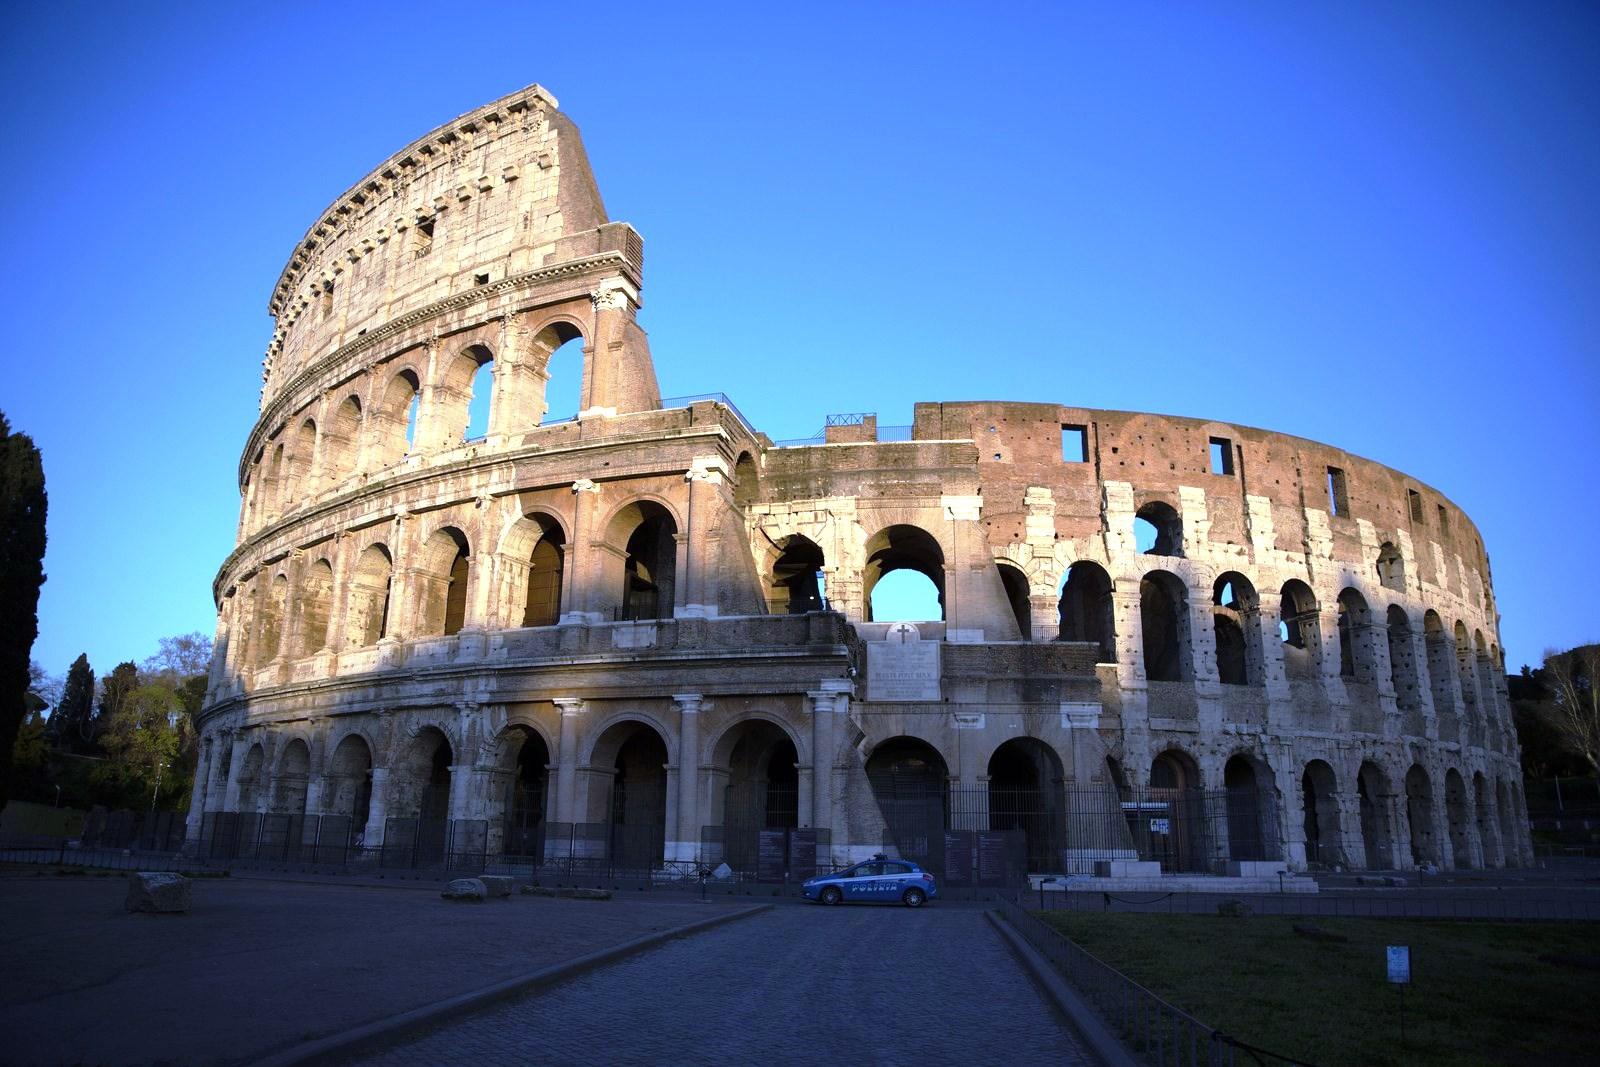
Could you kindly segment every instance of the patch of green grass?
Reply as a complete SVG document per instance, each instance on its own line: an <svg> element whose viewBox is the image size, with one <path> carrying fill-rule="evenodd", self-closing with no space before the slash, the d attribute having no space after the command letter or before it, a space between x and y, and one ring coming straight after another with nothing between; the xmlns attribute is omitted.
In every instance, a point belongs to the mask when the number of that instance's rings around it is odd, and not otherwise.
<svg viewBox="0 0 1600 1067"><path fill-rule="evenodd" d="M1317 1065L1536 1064L1600 1064L1600 972L1591 968L1600 951L1600 924L1444 922L1392 919L1323 918L1044 913L1039 917L1110 965L1207 1024L1254 1045ZM1413 983L1405 988L1406 1045L1399 1041L1399 992L1386 982L1385 946L1410 946ZM1345 943L1312 940L1293 932L1297 923L1349 938ZM1588 957L1590 968L1547 962L1540 956Z"/></svg>

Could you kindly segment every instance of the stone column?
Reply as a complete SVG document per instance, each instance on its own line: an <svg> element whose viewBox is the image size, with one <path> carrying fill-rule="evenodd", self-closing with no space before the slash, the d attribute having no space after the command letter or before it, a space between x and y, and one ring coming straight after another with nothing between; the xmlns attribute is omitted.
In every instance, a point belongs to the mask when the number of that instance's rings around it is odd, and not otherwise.
<svg viewBox="0 0 1600 1067"><path fill-rule="evenodd" d="M599 485L585 477L574 482L571 488L575 501L572 538L568 548L563 580L571 586L563 591L563 603L568 607L560 616L560 624L590 624L606 621L601 607L596 550L603 532L598 529Z"/></svg>
<svg viewBox="0 0 1600 1067"><path fill-rule="evenodd" d="M374 766L371 772L371 788L368 819L362 831L362 846L367 849L376 849L382 846L387 815L389 769Z"/></svg>
<svg viewBox="0 0 1600 1067"><path fill-rule="evenodd" d="M191 807L186 819L185 832L185 842L193 842L198 840L207 806L206 801L207 790L216 743L213 739L204 739L201 745L191 795Z"/></svg>
<svg viewBox="0 0 1600 1067"><path fill-rule="evenodd" d="M240 774L245 758L250 746L248 736L241 730L234 737L232 753L229 764L229 773L225 789L224 810L237 812L241 789ZM266 773L264 760L262 773Z"/></svg>
<svg viewBox="0 0 1600 1067"><path fill-rule="evenodd" d="M710 532L716 527L717 511L724 506L723 493L727 469L720 456L696 456L684 478L688 484L687 551L680 554L681 571L678 578L677 615L681 617L713 617L719 612L716 567L721 555Z"/></svg>
<svg viewBox="0 0 1600 1067"><path fill-rule="evenodd" d="M557 783L554 822L572 823L577 821L577 770L578 720L585 709L585 701L578 698L556 698L554 702L560 714L560 724L556 757Z"/></svg>
<svg viewBox="0 0 1600 1067"><path fill-rule="evenodd" d="M699 793L700 776L699 714L707 705L699 693L673 695L680 719L676 840L668 839L666 853L667 860L693 861L697 856L700 833Z"/></svg>

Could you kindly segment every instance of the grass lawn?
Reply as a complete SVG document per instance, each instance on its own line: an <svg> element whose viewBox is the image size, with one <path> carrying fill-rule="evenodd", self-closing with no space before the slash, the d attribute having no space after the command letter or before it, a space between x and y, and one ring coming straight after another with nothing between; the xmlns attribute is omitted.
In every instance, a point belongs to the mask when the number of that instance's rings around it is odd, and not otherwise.
<svg viewBox="0 0 1600 1067"><path fill-rule="evenodd" d="M1600 952L1600 924L1448 922L1384 919L1041 913L1040 917L1103 960L1207 1024L1257 1046L1317 1065L1524 1064L1600 1064L1600 971L1592 969ZM1410 945L1413 982L1405 989L1406 1045L1399 1045L1398 992L1385 981L1385 945ZM1293 932L1297 923L1349 938L1347 944L1312 940ZM1590 969L1541 961L1547 955L1588 956Z"/></svg>

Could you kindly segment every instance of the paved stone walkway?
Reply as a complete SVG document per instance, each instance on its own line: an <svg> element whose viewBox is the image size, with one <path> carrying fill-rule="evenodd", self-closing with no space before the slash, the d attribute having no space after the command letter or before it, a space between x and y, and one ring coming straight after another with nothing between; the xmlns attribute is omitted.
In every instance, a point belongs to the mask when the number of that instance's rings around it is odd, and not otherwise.
<svg viewBox="0 0 1600 1067"><path fill-rule="evenodd" d="M124 912L125 876L72 878L0 877L0 1064L235 1064L480 988L611 945L749 905L751 898L710 901L663 893L631 893L606 903L525 896L469 906L440 901L437 884L408 883L396 888L237 879L195 880L189 915L135 915Z"/></svg>
<svg viewBox="0 0 1600 1067"><path fill-rule="evenodd" d="M539 993L517 998L357 1061L400 1067L462 1061L480 1067L501 1064L815 1063L892 1064L1050 1063L1052 1067L1096 1062L1049 1006L978 909L932 906L916 912L901 908L787 906L655 949Z"/></svg>

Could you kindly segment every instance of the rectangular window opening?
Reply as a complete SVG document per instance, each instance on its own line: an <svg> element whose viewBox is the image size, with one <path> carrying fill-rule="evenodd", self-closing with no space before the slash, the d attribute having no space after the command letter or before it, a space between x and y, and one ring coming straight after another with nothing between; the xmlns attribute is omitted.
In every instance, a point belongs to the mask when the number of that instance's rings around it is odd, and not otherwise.
<svg viewBox="0 0 1600 1067"><path fill-rule="evenodd" d="M1449 518L1447 509L1444 504L1437 505L1438 523L1439 532L1442 537L1449 535Z"/></svg>
<svg viewBox="0 0 1600 1067"><path fill-rule="evenodd" d="M1087 427L1080 425L1065 425L1061 425L1061 436L1062 458L1065 463L1087 463Z"/></svg>
<svg viewBox="0 0 1600 1067"><path fill-rule="evenodd" d="M1209 442L1211 473L1219 475L1231 476L1235 473L1232 443L1228 438L1212 437Z"/></svg>
<svg viewBox="0 0 1600 1067"><path fill-rule="evenodd" d="M1411 518L1414 523L1424 523L1424 512L1422 499L1420 493L1415 490L1407 490Z"/></svg>
<svg viewBox="0 0 1600 1067"><path fill-rule="evenodd" d="M413 247L416 256L420 257L426 255L431 247L434 235L434 221L431 217L417 223L413 230Z"/></svg>
<svg viewBox="0 0 1600 1067"><path fill-rule="evenodd" d="M490 274L486 273L479 273L474 275L474 285L481 286L489 284L490 280Z"/></svg>
<svg viewBox="0 0 1600 1067"><path fill-rule="evenodd" d="M1348 516L1349 510L1345 473L1342 469L1329 466L1327 470L1327 484L1330 514L1336 516Z"/></svg>

